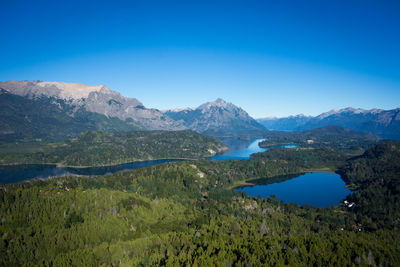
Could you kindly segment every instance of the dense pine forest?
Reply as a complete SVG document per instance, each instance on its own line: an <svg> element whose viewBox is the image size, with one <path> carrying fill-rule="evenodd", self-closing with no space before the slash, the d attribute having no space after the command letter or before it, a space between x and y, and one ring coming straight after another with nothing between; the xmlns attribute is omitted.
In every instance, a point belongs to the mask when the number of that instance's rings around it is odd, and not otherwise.
<svg viewBox="0 0 400 267"><path fill-rule="evenodd" d="M360 204L354 207L354 213L363 218L363 224L367 225L373 229L378 229L382 227L386 227L398 230L400 225L400 147L398 142L385 142L366 151L363 155L351 159L338 171L344 179L356 192L349 197L349 201Z"/></svg>
<svg viewBox="0 0 400 267"><path fill-rule="evenodd" d="M0 163L12 164L19 163L50 163L71 166L100 166L118 164L135 161L171 158L193 158L209 157L228 148L215 138L202 135L196 132L189 130L182 131L134 131L113 133L97 131L92 131L84 133L77 138L70 139L64 142L39 145L22 144L18 146L14 144L2 145L0 155Z"/></svg>
<svg viewBox="0 0 400 267"><path fill-rule="evenodd" d="M97 178L68 177L45 180L35 180L0 186L0 204L1 266L25 265L80 266L103 265L140 266L202 266L206 265L229 266L269 265L274 266L327 266L368 265L396 266L400 264L399 193L400 144L396 142L384 142L367 150L357 157L347 157L334 147L313 149L272 149L254 156L249 160L215 162L208 160L200 160L165 164ZM276 176L309 171L324 167L339 171L350 187L357 190L346 199L356 204L353 208L345 205L321 208L284 203L272 196L266 199L250 197L231 189L236 185L257 178L264 178L273 182Z"/></svg>

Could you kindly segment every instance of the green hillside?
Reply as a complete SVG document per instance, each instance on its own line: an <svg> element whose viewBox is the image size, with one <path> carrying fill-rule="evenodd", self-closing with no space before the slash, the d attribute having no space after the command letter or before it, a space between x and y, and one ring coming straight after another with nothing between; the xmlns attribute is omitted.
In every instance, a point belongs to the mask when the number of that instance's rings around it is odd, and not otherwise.
<svg viewBox="0 0 400 267"><path fill-rule="evenodd" d="M77 138L71 139L64 142L44 145L35 147L26 146L26 152L23 145L16 149L9 146L4 146L0 155L0 163L55 163L68 166L97 166L117 164L136 161L170 158L198 158L211 156L217 152L221 151L226 148L220 141L214 138L205 136L189 130L182 131L135 131L116 133L101 132L97 131L86 132Z"/></svg>
<svg viewBox="0 0 400 267"><path fill-rule="evenodd" d="M361 156L349 159L343 167L338 172L342 174L343 178L352 188L357 190L355 194L351 195L348 199L356 204L353 211L359 215L366 215L365 219L362 223L374 228L382 227L383 225L398 229L400 222L400 142L387 141L369 149Z"/></svg>

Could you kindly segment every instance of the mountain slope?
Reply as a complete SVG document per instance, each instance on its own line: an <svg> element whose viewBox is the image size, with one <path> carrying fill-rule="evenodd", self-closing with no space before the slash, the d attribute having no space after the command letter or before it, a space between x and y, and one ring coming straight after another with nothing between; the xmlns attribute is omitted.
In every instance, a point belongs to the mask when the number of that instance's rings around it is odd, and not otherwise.
<svg viewBox="0 0 400 267"><path fill-rule="evenodd" d="M121 120L130 119L143 126L147 129L181 130L186 128L183 125L169 118L158 110L145 108L141 102L134 98L129 98L125 97L103 85L91 86L74 83L51 82L33 81L9 81L7 82L0 82L0 87L13 94L29 98L30 99L36 99L44 96L65 101L66 105L73 107L72 114L77 110L83 109L89 112L95 112L110 117L115 117Z"/></svg>
<svg viewBox="0 0 400 267"><path fill-rule="evenodd" d="M210 135L242 134L251 133L259 133L265 131L265 128L248 115L244 110L230 103L228 103L221 99L217 99L216 101L203 104L195 109L173 110L168 110L163 113L181 123L188 128L196 131Z"/></svg>
<svg viewBox="0 0 400 267"><path fill-rule="evenodd" d="M331 125L341 126L355 131L372 133L378 135L383 138L400 140L400 108L389 110L384 110L376 109L368 110L349 108L343 109L336 109L319 115L315 117L308 117L294 116L286 118L274 119L259 119L258 121L264 125L272 125L276 127L269 127L276 130L283 130L300 131L313 129Z"/></svg>
<svg viewBox="0 0 400 267"><path fill-rule="evenodd" d="M89 112L81 108L67 104L64 100L43 96L33 99L12 94L4 90L0 89L0 142L31 141L58 141L77 136L83 132L90 130L101 130L113 132L118 131L126 131L143 129L143 126L131 120L123 121L117 118L111 118L101 114Z"/></svg>

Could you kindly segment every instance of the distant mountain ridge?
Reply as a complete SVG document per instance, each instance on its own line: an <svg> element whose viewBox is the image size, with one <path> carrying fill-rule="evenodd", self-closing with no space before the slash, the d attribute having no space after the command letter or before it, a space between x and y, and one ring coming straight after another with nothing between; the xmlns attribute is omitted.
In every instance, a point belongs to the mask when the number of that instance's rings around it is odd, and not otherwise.
<svg viewBox="0 0 400 267"><path fill-rule="evenodd" d="M186 127L201 133L218 136L219 135L234 134L259 133L267 130L254 119L248 115L248 113L239 107L227 102L220 98L215 101L205 103L196 108L190 108L179 110L170 110L164 111L164 114L181 123Z"/></svg>
<svg viewBox="0 0 400 267"><path fill-rule="evenodd" d="M310 116L306 116L302 114L298 114L300 115L291 116L283 118L263 118L257 119L257 123L258 122L265 127L270 130L288 131L292 131L294 130L300 125L304 124L309 121L312 117Z"/></svg>
<svg viewBox="0 0 400 267"><path fill-rule="evenodd" d="M400 108L391 110L373 109L369 110L350 108L346 108L342 109L336 109L326 112L314 117L301 116L292 116L284 118L264 119L256 120L267 128L272 130L301 131L313 129L331 125L341 126L356 131L373 133L383 138L400 140Z"/></svg>
<svg viewBox="0 0 400 267"><path fill-rule="evenodd" d="M285 118L267 118L255 120L243 109L221 99L203 104L196 108L176 109L163 111L145 107L138 99L125 97L103 85L89 85L74 83L31 81L9 81L0 83L0 127L0 141L44 139L49 141L62 140L76 136L87 130L98 130L116 132L140 129L155 130L178 130L189 129L212 136L243 135L262 135L266 130L303 131L333 125L344 127L354 131L373 133L383 138L400 140L400 108L391 110L373 109L369 110L350 108L332 110L314 117L301 115L292 116Z"/></svg>

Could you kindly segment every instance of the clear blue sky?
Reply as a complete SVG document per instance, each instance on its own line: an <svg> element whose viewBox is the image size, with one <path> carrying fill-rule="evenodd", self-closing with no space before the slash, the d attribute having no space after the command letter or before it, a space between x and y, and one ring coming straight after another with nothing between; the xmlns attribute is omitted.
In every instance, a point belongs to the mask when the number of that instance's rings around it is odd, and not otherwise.
<svg viewBox="0 0 400 267"><path fill-rule="evenodd" d="M0 80L37 80L104 84L125 96L138 98L145 106L159 109L193 107L220 97L245 109L252 117L283 116L300 113L315 115L336 108L348 107L393 109L400 106L400 1L367 0L303 1L189 1L39 1L1 0Z"/></svg>

